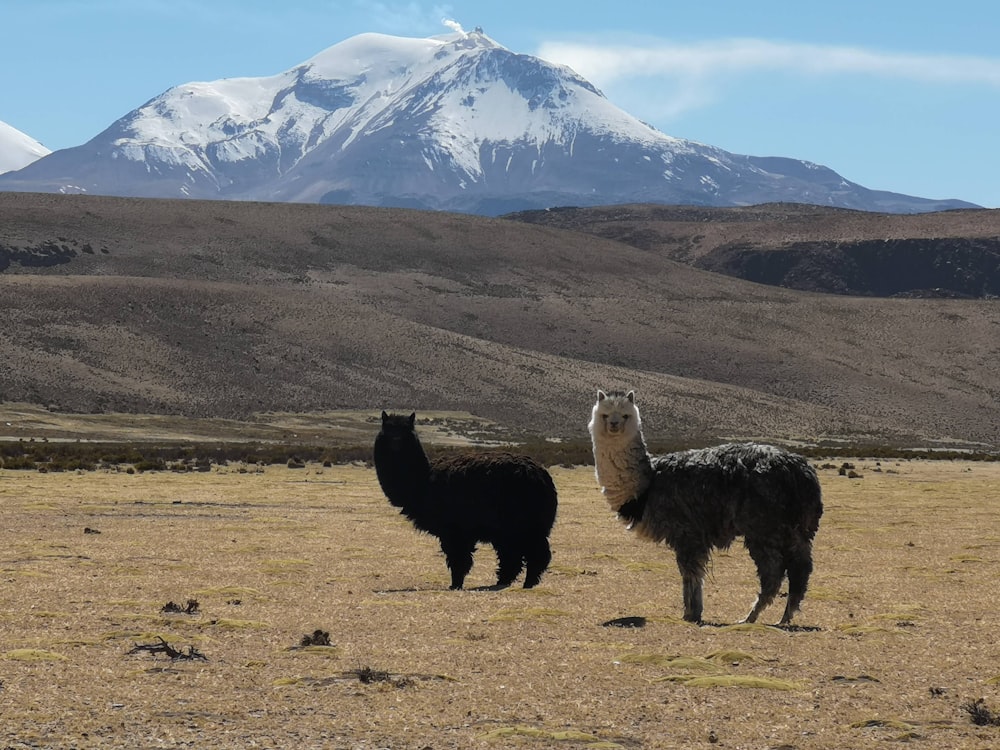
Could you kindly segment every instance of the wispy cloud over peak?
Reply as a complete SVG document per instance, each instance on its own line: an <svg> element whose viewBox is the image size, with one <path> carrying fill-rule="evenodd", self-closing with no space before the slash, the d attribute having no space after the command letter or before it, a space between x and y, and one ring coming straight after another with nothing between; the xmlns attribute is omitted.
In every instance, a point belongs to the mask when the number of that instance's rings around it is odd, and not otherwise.
<svg viewBox="0 0 1000 750"><path fill-rule="evenodd" d="M717 76L748 75L775 71L801 75L864 75L888 77L928 83L960 83L1000 87L1000 58L948 55L907 54L845 46L793 43L738 38L683 44L666 41L635 45L568 42L545 42L536 53L544 59L568 65L598 85L608 85L633 77L664 76L674 78L696 78L704 82Z"/></svg>

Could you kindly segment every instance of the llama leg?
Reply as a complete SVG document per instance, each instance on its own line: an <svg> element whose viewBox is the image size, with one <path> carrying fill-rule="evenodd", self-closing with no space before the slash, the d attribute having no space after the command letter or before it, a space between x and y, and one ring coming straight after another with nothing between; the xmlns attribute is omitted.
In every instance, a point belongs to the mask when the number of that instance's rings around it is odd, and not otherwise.
<svg viewBox="0 0 1000 750"><path fill-rule="evenodd" d="M548 538L542 537L530 544L526 553L527 570L523 588L531 588L537 585L551 561L552 556Z"/></svg>
<svg viewBox="0 0 1000 750"><path fill-rule="evenodd" d="M461 539L451 539L441 538L441 548L446 558L447 565L451 573L452 581L450 589L459 590L463 588L465 578L473 566L473 555L475 551L475 542Z"/></svg>
<svg viewBox="0 0 1000 750"><path fill-rule="evenodd" d="M524 566L524 553L519 545L511 542L495 542L494 546L498 559L497 582L494 588L500 589L509 587L521 572Z"/></svg>
<svg viewBox="0 0 1000 750"><path fill-rule="evenodd" d="M703 601L703 582L707 565L708 557L707 553L699 552L683 552L678 551L676 555L678 567L682 576L684 613L683 620L698 623L702 623Z"/></svg>
<svg viewBox="0 0 1000 750"><path fill-rule="evenodd" d="M747 623L755 623L762 611L773 601L779 592L784 575L785 569L784 557L779 549L753 540L747 540L746 545L750 555L756 565L760 584L760 591L750 613L740 622Z"/></svg>
<svg viewBox="0 0 1000 750"><path fill-rule="evenodd" d="M788 578L788 597L785 611L779 624L790 624L793 616L798 610L805 595L813 566L810 541L806 540L795 547L786 557L786 566Z"/></svg>

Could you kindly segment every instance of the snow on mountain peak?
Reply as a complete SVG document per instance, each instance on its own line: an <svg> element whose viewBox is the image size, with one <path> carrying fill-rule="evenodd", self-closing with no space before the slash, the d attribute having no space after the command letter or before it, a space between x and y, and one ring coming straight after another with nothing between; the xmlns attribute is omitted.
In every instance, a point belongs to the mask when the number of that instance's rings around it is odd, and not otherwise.
<svg viewBox="0 0 1000 750"><path fill-rule="evenodd" d="M380 80L390 76L397 71L411 69L426 63L448 43L443 38L405 38L376 33L364 33L349 38L322 51L303 63L299 68L308 70L310 77L334 80L352 80L360 76Z"/></svg>
<svg viewBox="0 0 1000 750"><path fill-rule="evenodd" d="M191 169L206 169L206 157L234 161L258 157L266 150L284 148L297 141L300 156L331 135L353 115L361 115L361 121L372 118L387 107L398 94L459 57L481 49L504 49L477 30L421 39L396 37L375 33L358 34L327 49L289 70L271 77L226 79L184 84L168 90L134 112L114 142L125 158L142 162L148 154ZM353 127L347 143L360 131Z"/></svg>
<svg viewBox="0 0 1000 750"><path fill-rule="evenodd" d="M667 138L610 104L597 89L567 68L511 52L478 29L467 33L454 23L453 32L429 38L404 38L375 33L360 34L329 47L288 71L266 78L238 78L176 86L135 111L120 129L114 142L122 157L139 163L149 158L194 172L213 173L213 165L271 158L278 172L284 173L312 151L333 139L345 150L361 136L389 127L404 118L414 124L422 141L438 141L432 150L445 155L473 180L483 172L479 149L489 143L521 141L540 147L555 140L570 143L585 119L604 132L650 141ZM432 163L436 157L429 152L424 157Z"/></svg>
<svg viewBox="0 0 1000 750"><path fill-rule="evenodd" d="M0 173L18 170L50 153L50 150L33 138L0 120Z"/></svg>

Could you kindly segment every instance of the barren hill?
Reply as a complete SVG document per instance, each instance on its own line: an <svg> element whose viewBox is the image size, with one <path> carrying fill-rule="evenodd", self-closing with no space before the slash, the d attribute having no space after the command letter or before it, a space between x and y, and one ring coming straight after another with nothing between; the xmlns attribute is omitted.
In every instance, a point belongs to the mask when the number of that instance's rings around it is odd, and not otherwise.
<svg viewBox="0 0 1000 750"><path fill-rule="evenodd" d="M680 262L756 282L809 291L868 296L896 296L982 298L1000 297L1000 211L983 209L943 211L918 215L889 214L798 204L778 203L734 208L637 205L588 208L571 207L511 214L508 219L584 232L660 253Z"/></svg>
<svg viewBox="0 0 1000 750"><path fill-rule="evenodd" d="M813 440L842 437L905 444L967 441L1000 446L1000 386L994 370L1000 344L998 302L989 300L863 298L817 294L755 284L681 264L659 247L645 249L580 232L502 219L393 209L309 205L105 198L43 194L0 194L0 401L40 403L55 410L89 412L123 411L240 418L262 412L401 409L466 411L501 423L516 433L581 438L596 388L637 388L649 435L699 441L731 436ZM830 229L820 221L813 236L804 220L796 231L812 240L830 240Z"/></svg>

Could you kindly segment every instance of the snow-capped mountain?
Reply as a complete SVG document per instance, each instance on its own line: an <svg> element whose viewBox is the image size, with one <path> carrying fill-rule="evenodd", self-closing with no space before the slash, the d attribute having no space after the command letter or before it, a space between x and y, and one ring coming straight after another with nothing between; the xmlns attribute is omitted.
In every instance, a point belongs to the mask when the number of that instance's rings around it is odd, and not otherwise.
<svg viewBox="0 0 1000 750"><path fill-rule="evenodd" d="M50 150L34 139L4 122L0 120L0 174L22 168L42 157L49 154Z"/></svg>
<svg viewBox="0 0 1000 750"><path fill-rule="evenodd" d="M661 133L613 105L592 85L568 68L507 50L478 30L420 40L367 33L353 37L276 76L184 84L169 90L128 114L84 145L52 153L18 172L0 176L0 190L83 192L106 195L316 202L403 206L492 214L555 205L591 205L636 202L731 205L789 201L888 211L913 212L972 205L958 201L936 201L868 190L821 166L793 159L744 156Z"/></svg>

